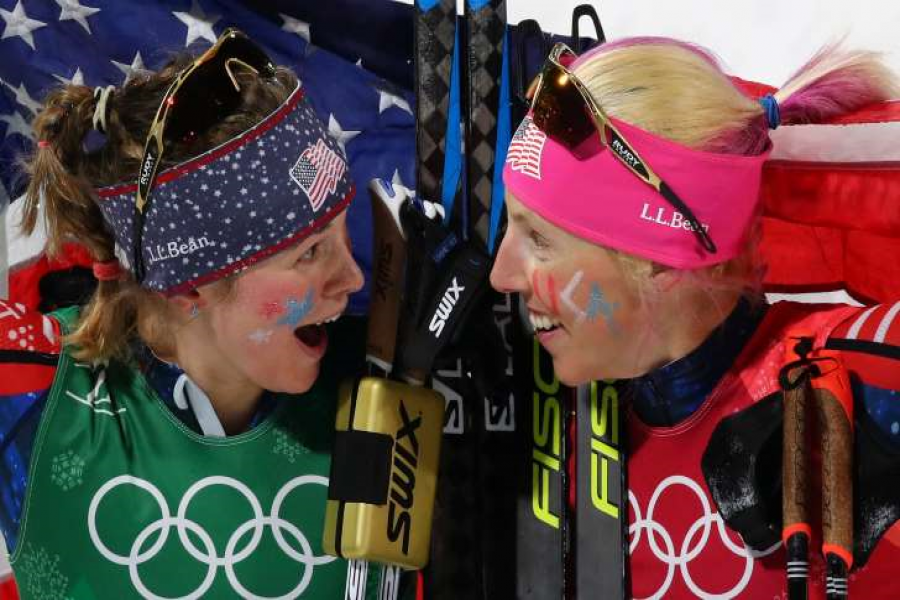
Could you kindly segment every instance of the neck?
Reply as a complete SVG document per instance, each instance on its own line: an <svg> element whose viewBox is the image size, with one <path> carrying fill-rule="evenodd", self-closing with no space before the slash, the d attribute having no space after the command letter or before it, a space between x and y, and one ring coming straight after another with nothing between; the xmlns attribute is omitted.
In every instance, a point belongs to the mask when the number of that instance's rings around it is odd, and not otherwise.
<svg viewBox="0 0 900 600"><path fill-rule="evenodd" d="M685 357L701 345L709 337L710 333L722 324L732 312L740 299L740 293L732 290L724 291L699 290L692 287L690 289L671 292L669 299L652 308L653 317L652 342L644 345L644 355L642 373L647 373Z"/></svg>
<svg viewBox="0 0 900 600"><path fill-rule="evenodd" d="M214 342L214 334L209 326L201 319L197 319L180 328L175 334L175 353L174 360L194 383L206 393L227 435L231 435L243 432L248 428L256 411L264 390L245 376L242 370L225 356Z"/></svg>
<svg viewBox="0 0 900 600"><path fill-rule="evenodd" d="M632 380L632 397L631 402L634 412L644 423L654 426L672 426L686 419L703 404L726 372L730 369L756 329L765 312L764 306L756 306L746 300L734 308L724 321L708 334L697 347L685 355Z"/></svg>

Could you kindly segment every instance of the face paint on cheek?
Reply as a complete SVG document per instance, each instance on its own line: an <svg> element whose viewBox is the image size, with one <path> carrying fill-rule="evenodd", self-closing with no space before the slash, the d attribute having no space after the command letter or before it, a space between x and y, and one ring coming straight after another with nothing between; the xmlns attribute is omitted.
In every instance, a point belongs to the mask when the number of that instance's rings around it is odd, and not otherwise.
<svg viewBox="0 0 900 600"><path fill-rule="evenodd" d="M292 328L296 328L299 324L313 309L313 290L310 288L302 302L291 297L284 305L288 313L277 321L277 325L286 325Z"/></svg>
<svg viewBox="0 0 900 600"><path fill-rule="evenodd" d="M560 314L558 302L557 297L556 284L552 274L548 274L548 292L550 300L551 305L551 309L556 316Z"/></svg>
<svg viewBox="0 0 900 600"><path fill-rule="evenodd" d="M580 324L587 318L587 314L577 305L573 299L573 295L579 286L583 277L583 271L578 270L559 295L560 299L564 306L572 312L576 318L576 324Z"/></svg>
<svg viewBox="0 0 900 600"><path fill-rule="evenodd" d="M266 302L260 309L259 314L266 319L269 320L284 313L285 309L281 302Z"/></svg>
<svg viewBox="0 0 900 600"><path fill-rule="evenodd" d="M587 319L591 322L595 322L601 314L611 332L619 334L619 325L615 322L613 313L618 309L618 302L607 302L599 285L595 281L591 286L591 291L587 308L585 312Z"/></svg>
<svg viewBox="0 0 900 600"><path fill-rule="evenodd" d="M268 343L271 337L274 332L273 330L267 330L257 329L247 337L252 342L258 345L262 345Z"/></svg>
<svg viewBox="0 0 900 600"><path fill-rule="evenodd" d="M537 269L532 273L532 286L537 297L541 303L549 307L554 314L559 314L559 307L557 299L556 286L555 280L551 274L546 275L547 286L546 284L548 297L546 299L541 292L540 280L545 277Z"/></svg>

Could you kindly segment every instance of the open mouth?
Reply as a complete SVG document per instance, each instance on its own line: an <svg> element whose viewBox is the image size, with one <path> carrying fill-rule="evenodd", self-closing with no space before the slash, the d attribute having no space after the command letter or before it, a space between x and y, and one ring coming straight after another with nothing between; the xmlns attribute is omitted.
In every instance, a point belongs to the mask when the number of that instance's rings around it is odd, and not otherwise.
<svg viewBox="0 0 900 600"><path fill-rule="evenodd" d="M560 329L562 323L558 320L546 315L529 312L529 323L535 334L550 332Z"/></svg>
<svg viewBox="0 0 900 600"><path fill-rule="evenodd" d="M315 323L301 326L294 330L294 334L297 339L305 345L311 348L317 348L327 341L327 334L325 325L335 321L342 315L339 313L322 321Z"/></svg>

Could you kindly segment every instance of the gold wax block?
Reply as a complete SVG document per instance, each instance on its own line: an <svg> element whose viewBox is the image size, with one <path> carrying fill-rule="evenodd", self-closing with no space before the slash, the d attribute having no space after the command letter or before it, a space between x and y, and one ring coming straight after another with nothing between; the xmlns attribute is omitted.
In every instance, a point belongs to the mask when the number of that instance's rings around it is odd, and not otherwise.
<svg viewBox="0 0 900 600"><path fill-rule="evenodd" d="M401 566L408 569L421 569L428 559L444 412L444 398L437 392L428 388L413 386L381 378L368 377L341 385L336 421L337 439L333 460L325 522L324 547L326 553L349 559L362 559Z"/></svg>

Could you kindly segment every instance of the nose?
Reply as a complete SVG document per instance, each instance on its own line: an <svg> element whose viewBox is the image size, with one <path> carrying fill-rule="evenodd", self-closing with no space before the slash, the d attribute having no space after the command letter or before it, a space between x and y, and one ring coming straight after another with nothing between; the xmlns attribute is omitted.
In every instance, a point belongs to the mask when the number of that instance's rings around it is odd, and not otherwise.
<svg viewBox="0 0 900 600"><path fill-rule="evenodd" d="M492 287L499 292L504 293L524 292L528 285L528 278L522 261L513 248L515 241L508 230L500 244L490 276L490 282Z"/></svg>
<svg viewBox="0 0 900 600"><path fill-rule="evenodd" d="M349 239L345 238L342 243L337 244L339 248L332 272L324 291L326 295L335 296L354 293L360 290L364 284L364 277L361 269L353 257Z"/></svg>

